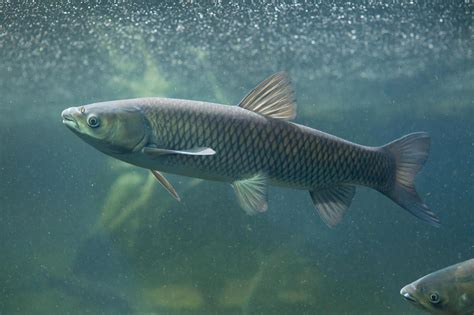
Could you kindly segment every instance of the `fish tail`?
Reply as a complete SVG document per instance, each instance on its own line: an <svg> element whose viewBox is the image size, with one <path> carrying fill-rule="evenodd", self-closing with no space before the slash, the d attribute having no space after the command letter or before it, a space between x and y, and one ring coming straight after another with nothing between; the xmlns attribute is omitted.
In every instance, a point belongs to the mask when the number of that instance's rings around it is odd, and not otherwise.
<svg viewBox="0 0 474 315"><path fill-rule="evenodd" d="M392 158L395 163L394 173L392 177L392 183L382 192L396 203L420 219L434 226L440 226L440 220L421 199L415 188L414 181L416 175L422 168L428 157L430 146L430 138L427 132L412 133L393 141L382 147Z"/></svg>

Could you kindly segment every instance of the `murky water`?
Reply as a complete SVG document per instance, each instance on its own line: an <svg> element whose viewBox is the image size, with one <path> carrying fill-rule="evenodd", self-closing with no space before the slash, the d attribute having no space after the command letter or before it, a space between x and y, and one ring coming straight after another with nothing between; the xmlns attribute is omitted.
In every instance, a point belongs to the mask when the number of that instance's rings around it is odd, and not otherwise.
<svg viewBox="0 0 474 315"><path fill-rule="evenodd" d="M20 2L0 2L0 178L0 314L293 314L422 314L401 298L398 291L405 284L436 269L474 257L474 121L473 2L467 1L402 1L326 2L286 1L234 3L168 2L153 6L145 2ZM184 202L176 203L147 171L119 162L96 151L64 128L59 115L64 108L98 101L147 96L171 97L235 104L260 81L276 71L286 71L292 79L298 101L298 122L361 144L380 145L413 131L428 131L433 139L429 160L417 178L418 191L443 222L438 229L421 222L375 191L360 187L344 220L336 229L328 229L315 212L307 192L276 188L269 190L269 211L256 216L247 216L239 206L229 185L169 175Z"/></svg>

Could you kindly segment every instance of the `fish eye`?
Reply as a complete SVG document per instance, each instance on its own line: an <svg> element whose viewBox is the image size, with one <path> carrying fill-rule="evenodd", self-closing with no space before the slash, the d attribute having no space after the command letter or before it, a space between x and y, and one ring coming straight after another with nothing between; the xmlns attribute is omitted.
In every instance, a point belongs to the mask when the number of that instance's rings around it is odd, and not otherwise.
<svg viewBox="0 0 474 315"><path fill-rule="evenodd" d="M99 119L98 117L94 115L90 115L87 119L87 123L91 128L95 128L99 127L100 123Z"/></svg>
<svg viewBox="0 0 474 315"><path fill-rule="evenodd" d="M437 292L433 292L429 294L429 299L432 304L436 304L440 302L440 297L438 293Z"/></svg>

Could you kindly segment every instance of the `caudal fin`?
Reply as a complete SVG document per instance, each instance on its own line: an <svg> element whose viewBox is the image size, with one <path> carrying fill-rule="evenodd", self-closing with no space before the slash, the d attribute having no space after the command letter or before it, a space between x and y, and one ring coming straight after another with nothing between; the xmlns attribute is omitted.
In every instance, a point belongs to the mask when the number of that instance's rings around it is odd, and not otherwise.
<svg viewBox="0 0 474 315"><path fill-rule="evenodd" d="M430 138L427 132L418 132L407 135L388 144L383 147L395 159L395 175L393 184L389 190L384 192L389 198L414 215L424 221L434 226L440 226L440 220L421 199L416 191L414 183L415 176L420 170L426 161L428 157L430 146Z"/></svg>

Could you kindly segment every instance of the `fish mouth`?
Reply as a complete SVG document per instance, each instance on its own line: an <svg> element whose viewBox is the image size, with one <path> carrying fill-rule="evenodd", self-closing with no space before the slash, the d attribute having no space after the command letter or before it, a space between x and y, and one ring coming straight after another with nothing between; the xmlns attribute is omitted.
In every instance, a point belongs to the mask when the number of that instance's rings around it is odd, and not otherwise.
<svg viewBox="0 0 474 315"><path fill-rule="evenodd" d="M77 130L79 127L79 126L77 122L74 118L71 113L71 109L65 109L61 114L62 119L62 123L67 127L71 129Z"/></svg>
<svg viewBox="0 0 474 315"><path fill-rule="evenodd" d="M418 303L414 296L410 294L406 288L405 287L401 289L400 293L403 297L403 298L412 303L417 304L419 304Z"/></svg>

